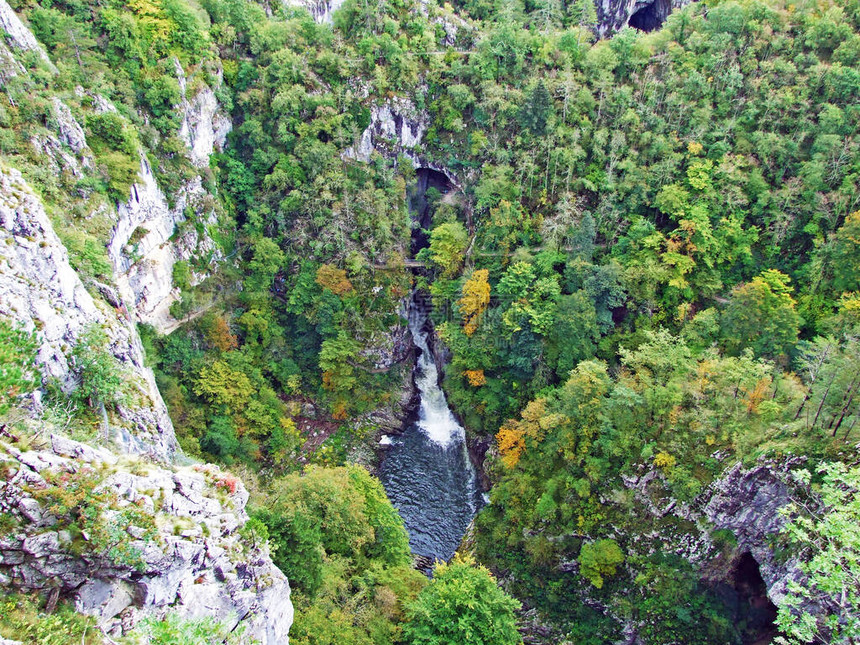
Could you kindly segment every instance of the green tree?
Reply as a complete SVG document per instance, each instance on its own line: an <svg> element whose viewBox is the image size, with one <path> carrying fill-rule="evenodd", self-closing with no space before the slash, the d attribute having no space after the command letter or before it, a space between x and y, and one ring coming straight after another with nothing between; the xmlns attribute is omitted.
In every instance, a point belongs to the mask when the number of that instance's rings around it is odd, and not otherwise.
<svg viewBox="0 0 860 645"><path fill-rule="evenodd" d="M542 80L538 82L532 90L527 100L523 105L519 113L519 121L522 127L528 130L536 136L542 136L546 133L549 120L552 113L552 98Z"/></svg>
<svg viewBox="0 0 860 645"><path fill-rule="evenodd" d="M36 386L34 367L34 362L36 350L36 341L33 335L15 326L5 320L0 320L0 414L4 414L18 397L26 393Z"/></svg>
<svg viewBox="0 0 860 645"><path fill-rule="evenodd" d="M522 642L517 631L514 612L519 608L519 603L501 590L488 570L475 564L470 558L457 556L451 564L440 563L436 565L431 582L407 608L408 621L404 630L407 641L413 645L515 645Z"/></svg>
<svg viewBox="0 0 860 645"><path fill-rule="evenodd" d="M109 349L109 340L104 330L95 323L80 336L72 354L74 369L78 382L76 396L80 401L85 402L92 408L103 408L117 405L123 398L123 378L121 366Z"/></svg>
<svg viewBox="0 0 860 645"><path fill-rule="evenodd" d="M803 558L800 568L806 578L789 582L787 594L781 599L776 622L785 637L778 637L776 643L802 645L812 642L823 642L837 644L860 643L860 466L848 467L838 463L824 463L818 469L823 475L819 503L794 502L780 511L789 520L781 531L782 536ZM812 476L808 471L800 471L799 478L808 485Z"/></svg>
<svg viewBox="0 0 860 645"><path fill-rule="evenodd" d="M833 285L837 291L853 291L860 290L860 210L849 215L840 229L836 232L832 243Z"/></svg>
<svg viewBox="0 0 860 645"><path fill-rule="evenodd" d="M768 269L749 282L734 289L724 311L721 323L724 347L731 353L736 354L748 346L759 356L775 358L787 355L793 348L797 341L801 320L795 309L795 304L788 276L774 269Z"/></svg>
<svg viewBox="0 0 860 645"><path fill-rule="evenodd" d="M402 520L385 495L380 483L361 466L332 468L310 467L302 474L292 474L273 483L268 504L253 514L268 526L271 541L277 546L274 556L275 563L309 595L315 594L320 585L324 561L335 556L346 558L352 569L365 566L371 561L390 567L407 566L411 560L407 536Z"/></svg>
<svg viewBox="0 0 860 645"><path fill-rule="evenodd" d="M578 559L580 566L580 573L596 587L602 588L604 581L604 576L611 576L615 574L618 566L624 562L624 555L617 543L611 539L603 539L593 542L583 543Z"/></svg>
<svg viewBox="0 0 860 645"><path fill-rule="evenodd" d="M442 277L449 278L456 275L463 263L464 255L469 243L469 236L464 226L458 221L444 223L434 228L431 233L429 247L426 253L422 251L422 255L428 255L430 260L442 271Z"/></svg>

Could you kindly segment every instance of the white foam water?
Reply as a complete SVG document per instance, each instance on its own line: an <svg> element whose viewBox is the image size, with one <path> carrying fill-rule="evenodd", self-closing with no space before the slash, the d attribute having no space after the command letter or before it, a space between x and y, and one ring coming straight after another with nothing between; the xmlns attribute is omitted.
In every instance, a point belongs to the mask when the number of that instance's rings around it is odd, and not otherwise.
<svg viewBox="0 0 860 645"><path fill-rule="evenodd" d="M431 440L442 446L449 446L460 440L465 440L465 429L459 424L448 406L446 398L439 384L439 376L433 353L429 348L428 332L426 329L427 315L420 307L413 304L409 312L409 325L415 344L420 351L417 363L416 386L420 394L420 406L418 414L418 424Z"/></svg>

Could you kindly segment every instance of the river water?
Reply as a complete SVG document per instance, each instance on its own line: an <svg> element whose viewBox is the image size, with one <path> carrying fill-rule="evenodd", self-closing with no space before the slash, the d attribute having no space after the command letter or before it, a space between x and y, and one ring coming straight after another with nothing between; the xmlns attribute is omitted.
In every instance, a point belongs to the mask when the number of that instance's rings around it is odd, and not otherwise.
<svg viewBox="0 0 860 645"><path fill-rule="evenodd" d="M403 434L383 439L389 445L380 467L380 478L390 499L404 520L414 555L446 561L452 557L482 501L474 469L467 452L464 429L456 420L439 385L439 375L428 340L432 328L428 323L428 307L418 293L411 299L408 313L410 330L419 353L416 366L415 381L420 397L418 413L407 424Z"/></svg>

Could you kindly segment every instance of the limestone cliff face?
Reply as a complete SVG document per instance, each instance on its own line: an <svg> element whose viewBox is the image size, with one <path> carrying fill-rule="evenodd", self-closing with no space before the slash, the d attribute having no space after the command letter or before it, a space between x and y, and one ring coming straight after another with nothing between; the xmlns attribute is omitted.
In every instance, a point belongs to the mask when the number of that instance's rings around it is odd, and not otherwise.
<svg viewBox="0 0 860 645"><path fill-rule="evenodd" d="M779 514L780 509L787 506L796 492L789 471L790 463L768 462L745 469L740 463L731 468L711 486L707 494L702 500L702 514L716 530L730 530L737 540L736 552L741 553L747 552L755 559L767 588L767 595L774 604L779 604L785 596L789 583L800 581L798 562L795 558L777 557L774 539L785 524L785 518Z"/></svg>
<svg viewBox="0 0 860 645"><path fill-rule="evenodd" d="M610 36L628 25L645 31L649 31L659 28L674 9L680 8L688 4L693 0L596 0L597 18L596 34L601 38Z"/></svg>
<svg viewBox="0 0 860 645"><path fill-rule="evenodd" d="M170 307L179 297L179 290L173 286L173 269L177 261L206 257L210 267L223 257L218 247L205 232L205 228L216 225L214 210L206 204L208 195L199 177L192 178L176 192L175 203L171 206L160 187L145 156L141 151L140 181L133 186L129 200L117 207L117 220L108 245L108 254L114 266L117 283L123 298L133 305L133 315L137 320L150 324L163 333L171 330L176 322L169 313ZM220 111L214 91L206 85L189 97L188 83L181 66L176 60L177 77L184 96L180 108L183 116L179 136L187 146L190 159L201 170L208 167L210 156L224 145L232 124ZM202 225L203 233L198 233L198 227L189 227L176 237L177 227L186 221L189 211ZM205 273L192 275L192 286L206 277Z"/></svg>
<svg viewBox="0 0 860 645"><path fill-rule="evenodd" d="M338 10L343 4L345 0L283 0L286 6L301 8L306 8L311 14L317 22L325 24L332 24L334 12Z"/></svg>
<svg viewBox="0 0 860 645"><path fill-rule="evenodd" d="M8 42L15 48L25 51L35 51L43 62L55 73L56 69L44 49L29 29L20 19L5 0L0 0L0 26L8 38Z"/></svg>
<svg viewBox="0 0 860 645"><path fill-rule="evenodd" d="M423 148L423 140L430 123L429 115L421 111L408 99L395 97L380 105L371 106L370 123L360 136L356 144L344 151L343 157L368 163L375 152L389 159L395 159L400 155L409 159L415 168L428 168L444 174L454 187L460 184L455 174L443 165L428 158Z"/></svg>
<svg viewBox="0 0 860 645"><path fill-rule="evenodd" d="M107 285L93 285L94 290L101 288L108 294L107 299L93 297L69 263L68 253L57 236L40 200L15 169L0 168L0 314L29 330L37 332L39 343L38 359L45 379L57 379L68 392L74 385L74 374L67 357L83 332L92 324L104 328L110 339L110 350L126 370L128 385L135 392L134 403L120 406L111 426L113 437L126 451L149 454L158 459L169 459L177 449L173 427L151 371L144 366L143 351L136 330L127 310Z"/></svg>
<svg viewBox="0 0 860 645"><path fill-rule="evenodd" d="M660 469L648 469L638 476L623 477L625 488L634 495L641 525L653 530L642 530L630 545L639 553L666 552L675 554L691 562L710 585L724 588L730 595L738 587L737 572L739 564L745 560L752 562L762 580L767 599L775 605L783 599L789 584L803 579L798 560L786 553L779 553L777 539L785 521L779 511L799 493L791 471L800 464L796 459L778 461L762 459L750 467L739 463L731 465L695 499L685 503L675 499L668 493ZM636 624L626 625L626 643L639 643ZM683 531L671 528L674 524L683 525ZM577 563L570 563L573 570Z"/></svg>
<svg viewBox="0 0 860 645"><path fill-rule="evenodd" d="M152 373L144 364L144 353L135 323L144 320L163 330L174 324L167 308L176 297L172 273L176 261L205 257L217 262L219 251L206 233L215 215L201 177L187 181L170 204L141 150L140 174L127 202L116 207L102 202L90 216L113 226L105 248L114 267L113 281L81 280L41 200L19 171L0 164L0 317L35 333L38 345L38 365L44 385L51 380L68 393L77 385L72 351L86 330L98 326L108 337L107 349L122 367L127 398L107 419L109 451L69 440L50 421L53 417L38 389L25 404L30 416L17 419L14 431L0 424L0 512L6 520L0 539L0 589L54 592L74 600L79 611L96 616L104 633L118 636L135 629L140 620L173 614L189 618L211 618L243 632L249 642L285 645L293 616L288 582L246 525L247 494L239 481L211 466L184 467L171 422ZM59 175L81 177L92 171L94 158L75 110L117 111L104 97L79 89L51 100L51 113L30 143L46 167ZM205 175L211 153L223 144L231 123L220 114L214 90L196 79L186 80L180 66L177 71L183 91L181 137L191 160ZM96 483L93 498L111 501L95 515L111 524L115 543L105 544L104 537L69 526L69 518L55 517L42 495L81 475ZM22 52L31 59L35 50L42 66L54 70L47 54L5 0L0 0L0 25L8 36L0 42L0 83L28 74ZM129 509L150 522L148 530L122 519ZM122 543L135 558L117 558L113 546ZM197 225L177 229L193 212ZM200 281L209 269L196 261Z"/></svg>
<svg viewBox="0 0 860 645"><path fill-rule="evenodd" d="M166 468L139 463L133 470L117 455L53 434L41 448L19 449L14 441L0 443L0 461L5 465L0 478L0 511L17 526L0 536L0 585L28 591L53 591L74 600L77 610L96 617L100 628L114 638L130 633L143 618L162 619L168 614L189 619L212 618L230 630L239 629L247 641L267 645L287 645L293 612L287 579L273 564L267 550L242 528L248 520L245 510L248 494L240 482L213 466ZM85 477L97 482L92 490L103 495L99 500L100 519L118 533L109 539L124 542L123 559L97 534L75 537L62 518L55 517L39 495L49 494L56 481L75 481ZM131 517L122 513L133 508Z"/></svg>

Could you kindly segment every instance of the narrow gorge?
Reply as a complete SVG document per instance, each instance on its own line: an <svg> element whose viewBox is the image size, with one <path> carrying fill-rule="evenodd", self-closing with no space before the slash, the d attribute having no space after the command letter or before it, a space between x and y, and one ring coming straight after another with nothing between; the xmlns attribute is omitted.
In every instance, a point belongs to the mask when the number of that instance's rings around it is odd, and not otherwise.
<svg viewBox="0 0 860 645"><path fill-rule="evenodd" d="M0 0L0 645L850 645L860 640L860 33L859 0L504 0L99 0Z"/></svg>

